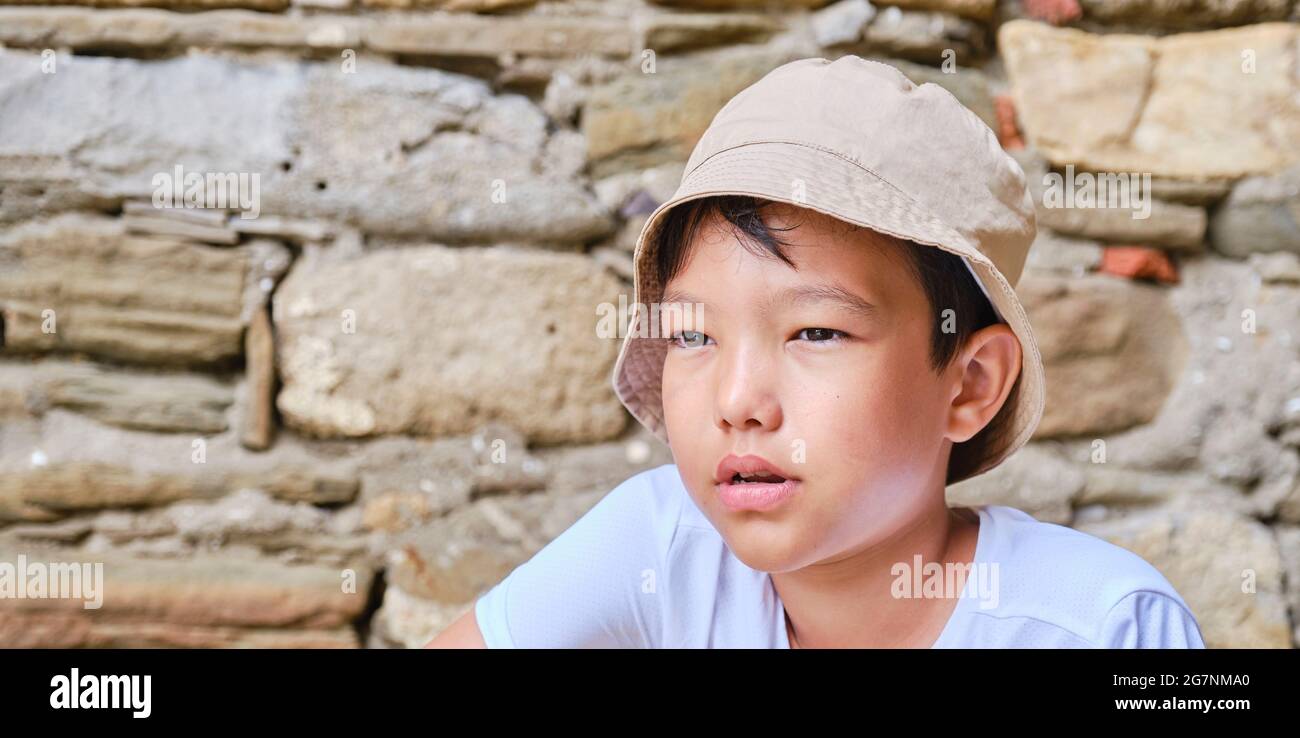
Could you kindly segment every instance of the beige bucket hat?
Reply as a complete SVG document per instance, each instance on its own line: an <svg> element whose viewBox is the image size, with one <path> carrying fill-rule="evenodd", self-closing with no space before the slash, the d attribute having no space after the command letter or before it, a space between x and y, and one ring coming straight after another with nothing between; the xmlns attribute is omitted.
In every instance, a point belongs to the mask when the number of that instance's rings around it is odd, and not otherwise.
<svg viewBox="0 0 1300 738"><path fill-rule="evenodd" d="M1002 148L991 129L944 88L932 83L916 85L893 66L848 55L836 59L806 58L781 65L731 99L717 114L691 154L676 193L653 211L640 232L634 258L635 297L627 332L614 368L613 383L618 398L639 421L667 444L660 381L668 340L638 335L642 310L659 301L663 292L654 269L657 232L668 209L691 200L716 195L748 195L805 207L866 228L948 251L963 257L1001 319L1014 331L1022 346L1020 386L1007 433L970 474L947 480L951 484L992 469L1027 441L1041 420L1045 393L1044 372L1038 347L1015 288L1036 233L1035 211L1022 168Z"/></svg>

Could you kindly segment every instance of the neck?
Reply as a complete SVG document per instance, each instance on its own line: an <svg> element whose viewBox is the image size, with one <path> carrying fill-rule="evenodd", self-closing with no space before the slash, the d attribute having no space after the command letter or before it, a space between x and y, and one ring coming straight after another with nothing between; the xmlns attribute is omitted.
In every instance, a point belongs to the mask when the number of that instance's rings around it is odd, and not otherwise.
<svg viewBox="0 0 1300 738"><path fill-rule="evenodd" d="M910 592L910 596L896 597L896 583L903 577L913 578L917 555L924 566L937 562L946 573L948 564L969 564L973 559L979 519L973 522L963 513L948 509L941 494L936 503L913 514L889 537L871 542L849 552L794 571L771 574L772 581L784 605L791 648L863 648L896 647L929 648L939 636L955 608L959 597L923 597L921 592Z"/></svg>

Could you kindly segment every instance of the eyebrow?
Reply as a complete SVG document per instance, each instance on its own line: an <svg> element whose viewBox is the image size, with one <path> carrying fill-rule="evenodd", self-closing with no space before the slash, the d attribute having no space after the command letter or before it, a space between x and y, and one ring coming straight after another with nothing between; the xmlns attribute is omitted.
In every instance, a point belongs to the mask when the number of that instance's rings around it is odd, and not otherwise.
<svg viewBox="0 0 1300 738"><path fill-rule="evenodd" d="M767 311L772 305L784 305L791 306L822 302L831 302L843 309L868 319L875 319L879 317L879 308L850 291L836 285L820 284L788 288L776 293L765 305L763 310ZM660 300L665 303L691 303L708 305L707 302L685 291L674 288L665 293Z"/></svg>

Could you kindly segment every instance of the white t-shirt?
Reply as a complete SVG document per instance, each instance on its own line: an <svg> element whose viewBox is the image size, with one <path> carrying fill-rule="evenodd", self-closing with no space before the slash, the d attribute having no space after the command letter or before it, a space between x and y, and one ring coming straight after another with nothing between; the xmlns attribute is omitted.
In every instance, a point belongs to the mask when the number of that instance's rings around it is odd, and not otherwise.
<svg viewBox="0 0 1300 738"><path fill-rule="evenodd" d="M639 473L617 486L571 526L475 602L476 620L488 647L559 648L789 648L783 604L768 574L743 564L692 500L673 463ZM1038 521L1022 511L1007 506L988 505L975 507L980 519L977 548L959 601L933 648L1205 648L1199 626L1185 602L1158 570L1133 552L1068 527ZM927 592L924 576L914 574L894 578L918 585Z"/></svg>

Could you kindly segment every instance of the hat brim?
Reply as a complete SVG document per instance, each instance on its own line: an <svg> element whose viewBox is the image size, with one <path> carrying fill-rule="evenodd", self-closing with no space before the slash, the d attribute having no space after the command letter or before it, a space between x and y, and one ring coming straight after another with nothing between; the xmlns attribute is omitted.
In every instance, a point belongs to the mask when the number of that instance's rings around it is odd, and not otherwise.
<svg viewBox="0 0 1300 738"><path fill-rule="evenodd" d="M1020 384L1006 434L988 449L982 462L967 474L946 480L950 485L994 468L1028 441L1041 420L1045 396L1045 378L1040 352L1022 305L1011 284L976 245L959 232L931 216L910 197L857 163L824 149L795 142L775 141L745 144L720 151L686 174L674 196L656 208L644 224L635 247L634 266L635 295L629 325L640 325L642 309L660 301L664 285L658 284L654 263L659 229L667 212L675 206L704 197L728 195L752 196L811 209L853 224L924 245L936 247L965 258L997 313L1019 339L1022 349ZM612 376L616 395L634 417L665 443L669 443L662 404L662 370L667 348L667 339L644 337L630 329L623 341Z"/></svg>

